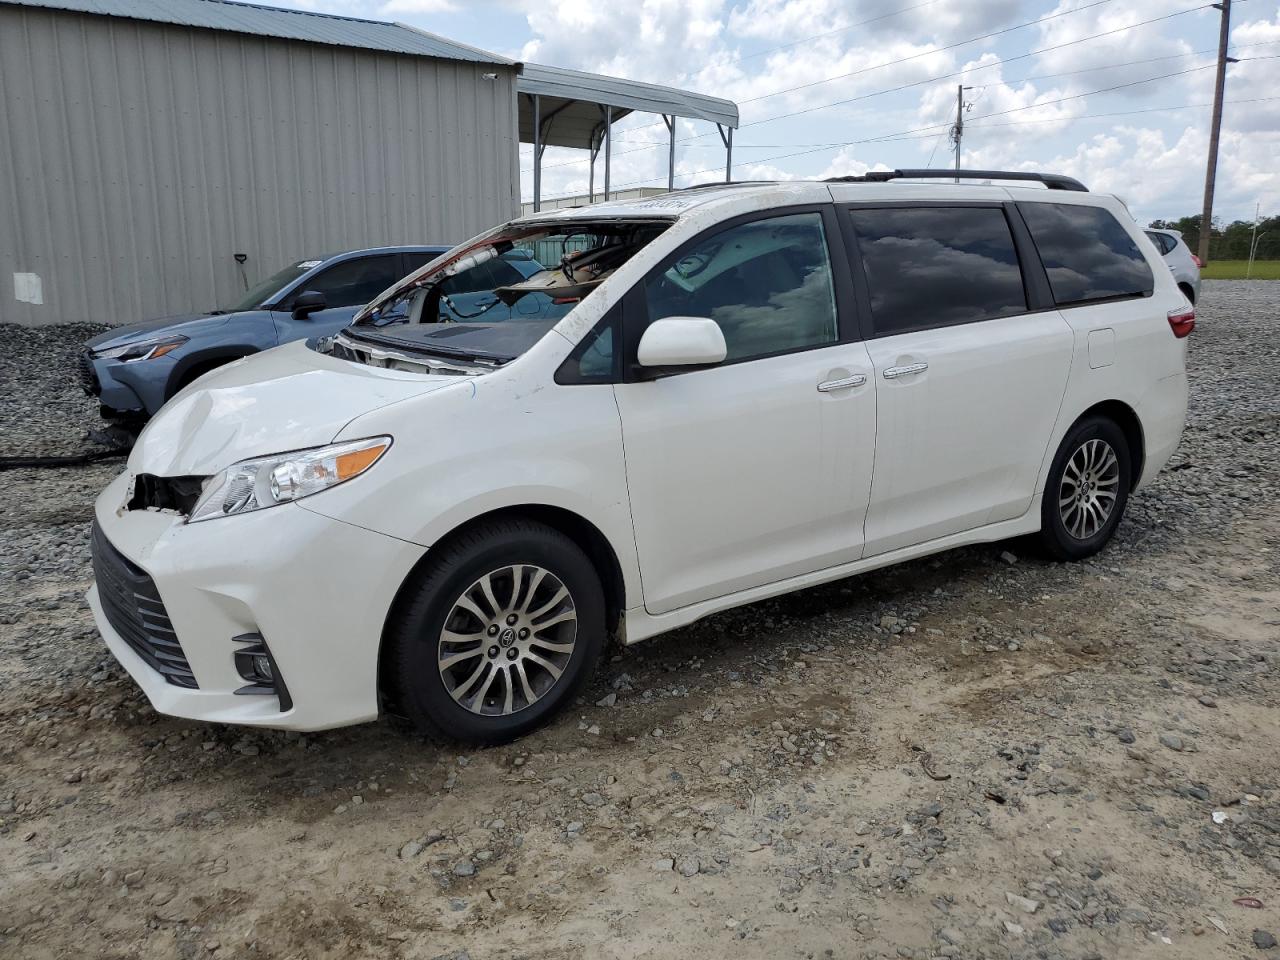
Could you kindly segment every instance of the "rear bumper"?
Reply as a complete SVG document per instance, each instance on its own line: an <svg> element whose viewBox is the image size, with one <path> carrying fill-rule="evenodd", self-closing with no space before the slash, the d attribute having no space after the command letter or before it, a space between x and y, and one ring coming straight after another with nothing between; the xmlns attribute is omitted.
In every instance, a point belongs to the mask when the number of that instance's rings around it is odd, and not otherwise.
<svg viewBox="0 0 1280 960"><path fill-rule="evenodd" d="M1188 380L1184 370L1157 381L1145 398L1140 416L1145 430L1145 460L1143 474L1134 488L1146 485L1162 470L1172 456L1180 442L1186 419L1188 400Z"/></svg>
<svg viewBox="0 0 1280 960"><path fill-rule="evenodd" d="M289 505L257 513L188 525L173 514L121 510L130 477L120 476L99 498L95 516L106 540L129 562L152 579L197 686L177 686L143 658L112 624L96 583L87 596L101 634L112 653L162 713L194 720L304 731L325 729L374 719L378 714L377 666L382 629L394 595L424 549ZM232 639L260 633L269 648L292 702L285 710L277 696L236 694L248 685L236 668L234 653L244 645Z"/></svg>

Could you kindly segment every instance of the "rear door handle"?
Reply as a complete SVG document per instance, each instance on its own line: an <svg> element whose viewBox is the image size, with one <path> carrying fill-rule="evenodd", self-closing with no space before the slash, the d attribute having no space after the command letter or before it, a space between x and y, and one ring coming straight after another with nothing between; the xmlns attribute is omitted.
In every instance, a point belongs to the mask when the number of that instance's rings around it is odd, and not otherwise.
<svg viewBox="0 0 1280 960"><path fill-rule="evenodd" d="M825 393L861 386L866 382L866 377L860 374L821 382L817 384L817 391Z"/></svg>
<svg viewBox="0 0 1280 960"><path fill-rule="evenodd" d="M913 374L922 372L928 369L928 362L918 362L907 365L887 368L883 372L884 379L894 379Z"/></svg>

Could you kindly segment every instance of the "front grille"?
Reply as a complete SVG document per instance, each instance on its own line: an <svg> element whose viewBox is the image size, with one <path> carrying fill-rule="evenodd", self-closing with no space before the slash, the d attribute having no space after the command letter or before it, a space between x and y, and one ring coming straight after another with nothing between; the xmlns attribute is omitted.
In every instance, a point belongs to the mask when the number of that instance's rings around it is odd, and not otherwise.
<svg viewBox="0 0 1280 960"><path fill-rule="evenodd" d="M95 521L92 530L92 550L93 566L101 604L107 620L134 652L173 685L193 689L198 686L155 585L149 575L130 561L111 545Z"/></svg>
<svg viewBox="0 0 1280 960"><path fill-rule="evenodd" d="M78 372L81 385L87 395L92 396L98 396L102 390L90 355L86 352L82 352L78 357Z"/></svg>

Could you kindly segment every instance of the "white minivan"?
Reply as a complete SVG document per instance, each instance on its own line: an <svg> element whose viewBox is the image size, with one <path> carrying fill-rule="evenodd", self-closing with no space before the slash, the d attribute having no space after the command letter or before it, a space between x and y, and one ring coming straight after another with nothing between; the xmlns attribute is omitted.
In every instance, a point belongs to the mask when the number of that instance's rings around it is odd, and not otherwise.
<svg viewBox="0 0 1280 960"><path fill-rule="evenodd" d="M212 371L171 400L143 431L123 473L99 497L92 536L96 584L88 596L106 643L160 712L201 720L311 731L398 714L429 733L475 743L500 743L536 728L580 692L610 636L630 644L728 608L962 545L1037 533L1050 557L1068 561L1095 554L1115 532L1130 494L1162 469L1180 439L1186 408L1185 346L1195 313L1122 204L1058 175L981 173L1012 186L927 182L931 171L899 171L829 182L714 185L652 198L547 212L508 223L454 249L380 295L339 336L289 344ZM514 279L490 267L513 250L543 268Z"/></svg>

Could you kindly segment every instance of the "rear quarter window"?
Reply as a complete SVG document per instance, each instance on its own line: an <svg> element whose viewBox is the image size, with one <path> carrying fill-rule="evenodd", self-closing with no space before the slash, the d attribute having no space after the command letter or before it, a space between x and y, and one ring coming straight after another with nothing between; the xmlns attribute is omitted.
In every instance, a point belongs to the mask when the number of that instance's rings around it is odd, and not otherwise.
<svg viewBox="0 0 1280 960"><path fill-rule="evenodd" d="M1130 235L1109 210L1087 205L1035 202L1018 204L1045 267L1056 305L1067 306L1117 298L1150 296L1154 288L1154 277L1147 261Z"/></svg>
<svg viewBox="0 0 1280 960"><path fill-rule="evenodd" d="M1176 245L1175 241L1168 235L1151 231L1147 231L1147 235L1152 241L1162 255L1170 254Z"/></svg>

